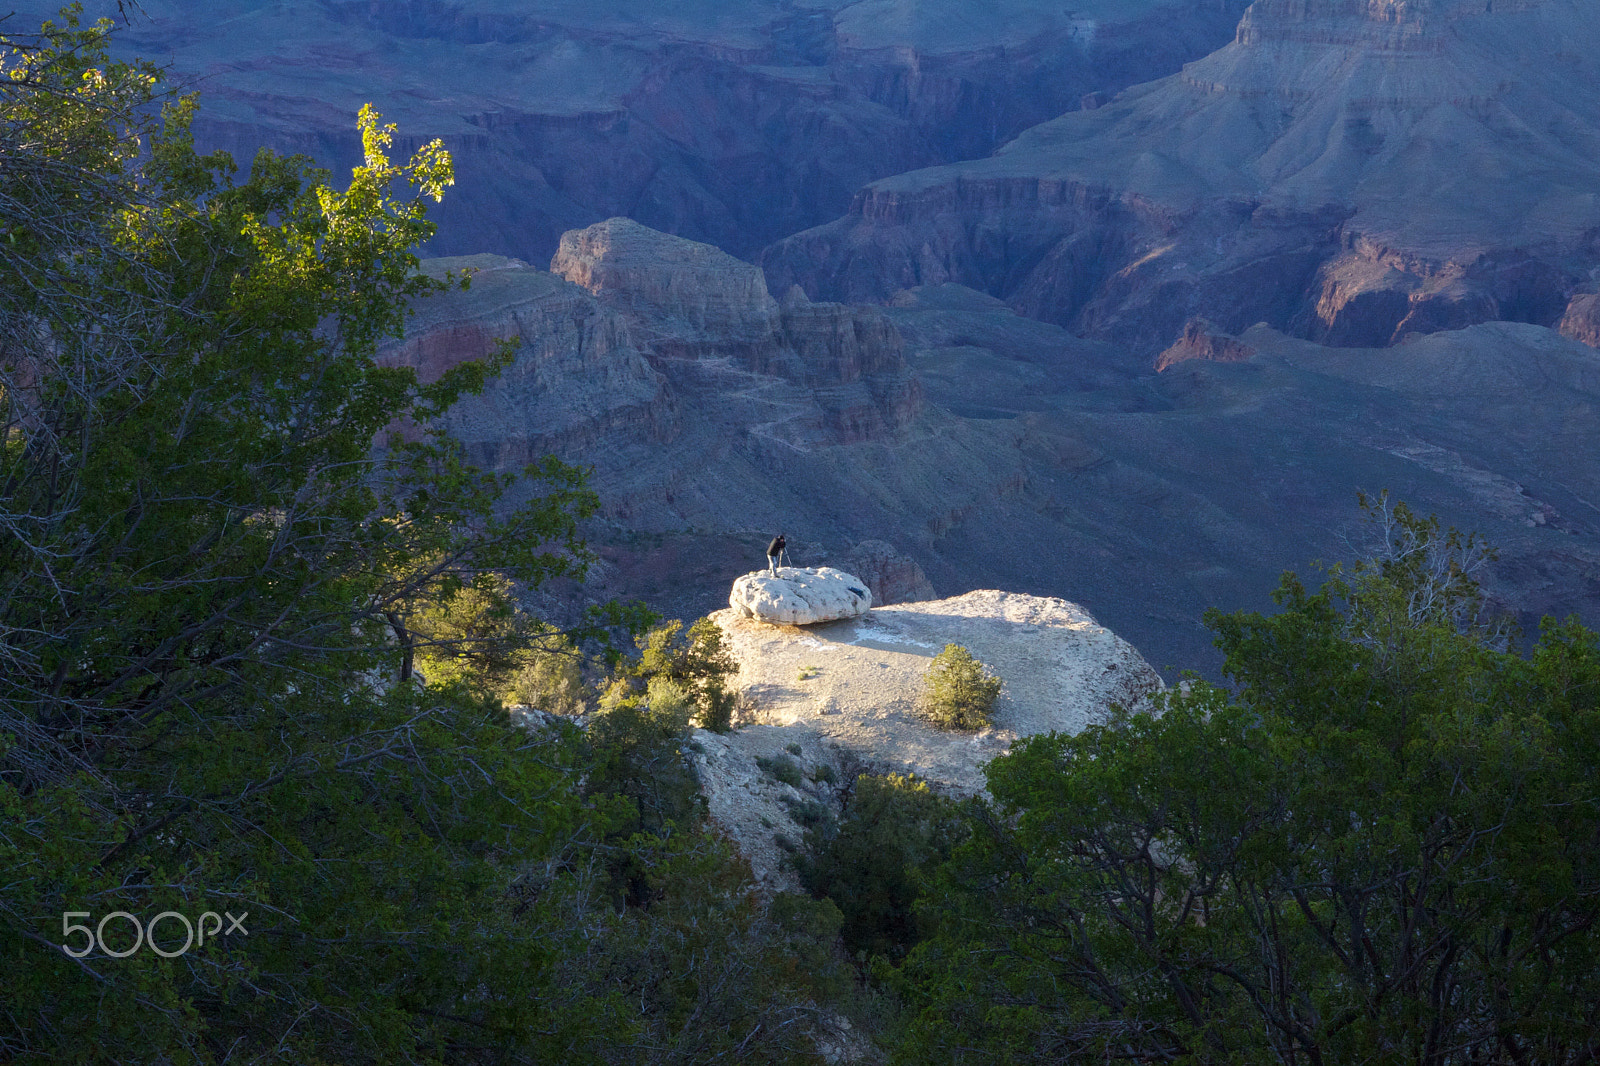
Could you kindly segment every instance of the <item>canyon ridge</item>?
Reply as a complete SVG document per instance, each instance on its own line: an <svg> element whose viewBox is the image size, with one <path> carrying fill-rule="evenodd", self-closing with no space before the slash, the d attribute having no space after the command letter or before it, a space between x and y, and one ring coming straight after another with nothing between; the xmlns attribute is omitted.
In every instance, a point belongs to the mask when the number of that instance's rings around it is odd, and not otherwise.
<svg viewBox="0 0 1600 1066"><path fill-rule="evenodd" d="M424 270L476 270L472 290L429 299L381 358L431 375L511 338L518 356L502 376L446 418L477 463L508 472L547 452L590 468L602 513L587 531L602 560L584 585L537 590L537 607L557 617L605 596L641 596L677 618L708 614L780 529L801 566L843 565L889 604L998 588L1079 602L1166 672L1218 668L1202 612L1265 607L1279 573L1364 552L1355 495L1385 491L1501 547L1487 581L1493 602L1532 627L1544 613L1600 619L1600 443L1593 344L1600 342L1600 12L1594 0L1396 0L1360 5L1328 0L1088 0L1071 9L1030 0L828 0L583 4L568 0L421 0L405 3L144 0L116 47L163 61L205 93L196 137L247 160L258 145L304 152L337 169L356 161L352 115L368 99L401 128L400 152L439 135L458 163Z"/></svg>
<svg viewBox="0 0 1600 1066"><path fill-rule="evenodd" d="M432 255L498 253L544 263L562 232L618 215L751 257L771 241L839 216L858 187L875 178L951 160L983 157L1026 127L1176 69L1227 41L1245 0L1079 0L1072 5L1030 0L631 0L411 0L407 2L230 0L89 0L84 14L119 21L118 54L150 58L205 95L194 132L201 148L225 148L246 166L259 147L306 154L338 172L361 161L354 115L367 102L399 126L401 153L439 136L455 158L459 183L435 214L441 226ZM37 26L61 7L59 0L15 0L12 25Z"/></svg>
<svg viewBox="0 0 1600 1066"><path fill-rule="evenodd" d="M1240 20L1232 43L1166 77L1131 88L1100 107L1072 112L1030 129L988 158L884 178L858 193L847 216L768 248L763 261L776 288L798 283L815 298L883 300L913 285L957 282L1001 297L1022 313L1155 354L1173 342L1191 316L1203 315L1232 333L1259 323L1335 346L1384 347L1407 337L1494 320L1533 322L1592 339L1594 281L1600 262L1600 13L1591 0L1399 0L1357 5L1337 0L1257 0Z"/></svg>

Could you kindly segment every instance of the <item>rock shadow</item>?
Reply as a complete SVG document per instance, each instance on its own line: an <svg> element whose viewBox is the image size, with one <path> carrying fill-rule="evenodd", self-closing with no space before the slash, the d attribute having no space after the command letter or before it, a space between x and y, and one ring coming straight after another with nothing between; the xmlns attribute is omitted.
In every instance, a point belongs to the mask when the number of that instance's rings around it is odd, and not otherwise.
<svg viewBox="0 0 1600 1066"><path fill-rule="evenodd" d="M798 627L798 631L816 641L841 648L856 647L890 653L900 653L930 659L939 653L941 647L903 635L898 624L879 622L870 611L861 617ZM905 610L902 604L896 611L896 618L926 619L929 625L939 617Z"/></svg>

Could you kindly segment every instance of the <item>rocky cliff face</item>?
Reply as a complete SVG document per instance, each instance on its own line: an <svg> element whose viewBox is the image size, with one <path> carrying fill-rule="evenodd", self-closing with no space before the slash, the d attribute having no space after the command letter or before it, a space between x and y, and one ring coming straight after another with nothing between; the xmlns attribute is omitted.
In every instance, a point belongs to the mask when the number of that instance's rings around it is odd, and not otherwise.
<svg viewBox="0 0 1600 1066"><path fill-rule="evenodd" d="M563 235L550 270L607 303L646 314L677 335L664 334L652 339L661 354L706 354L717 353L738 354L748 363L760 361L756 352L775 343L779 328L777 303L771 298L760 270L711 246L669 236L620 217Z"/></svg>
<svg viewBox="0 0 1600 1066"><path fill-rule="evenodd" d="M882 311L870 307L812 303L797 293L781 306L769 295L760 270L715 248L659 233L628 219L615 218L563 236L551 271L590 292L599 304L627 317L641 345L659 362L722 359L751 374L776 378L807 390L813 410L772 427L795 442L806 439L835 444L892 439L908 427L921 408L920 390L905 361L901 338Z"/></svg>
<svg viewBox="0 0 1600 1066"><path fill-rule="evenodd" d="M883 606L938 599L933 586L916 560L883 541L869 539L856 544L836 565L848 573L855 575L865 582L875 605Z"/></svg>
<svg viewBox="0 0 1600 1066"><path fill-rule="evenodd" d="M897 439L922 411L921 395L892 324L877 308L795 302L782 307L768 295L759 269L708 246L661 234L623 218L566 235L548 273L492 254L424 261L430 275L473 271L472 289L420 302L406 338L384 350L384 361L415 367L426 381L463 360L481 357L509 338L521 348L515 362L483 396L468 399L450 414L450 426L487 465L510 468L545 453L575 454L615 431L658 446L673 443L684 428L685 410L713 401L689 383L722 377L737 381L741 394L772 393L760 406L785 414L758 427L762 436L799 448Z"/></svg>
<svg viewBox="0 0 1600 1066"><path fill-rule="evenodd" d="M806 802L838 808L840 793L860 773L914 773L947 794L970 796L983 790L982 766L1022 737L1051 730L1075 733L1106 716L1112 704L1141 710L1162 682L1138 651L1077 605L1053 598L980 590L957 597L872 610L860 618L801 628L755 622L727 609L714 616L739 667L733 682L755 710L755 717L734 734L698 733L697 768L712 816L737 843L765 888L798 888L793 868L784 862L784 851L804 834L796 823ZM916 708L931 659L949 642L964 645L1005 683L990 727L975 733L939 731ZM790 757L804 773L798 786L782 783L756 761Z"/></svg>
<svg viewBox="0 0 1600 1066"><path fill-rule="evenodd" d="M432 254L500 253L543 262L562 233L617 214L747 255L782 236L836 217L865 182L915 167L984 155L1019 131L1077 105L1080 98L1169 73L1227 40L1245 0L1090 0L1067 9L1044 0L810 0L802 5L766 0L698 0L669 4L631 0L413 0L404 4L338 0L285 4L259 0L140 0L122 34L124 50L171 63L180 77L204 78L204 108L195 129L202 146L227 148L246 163L261 145L310 154L336 171L360 161L353 116L369 100L402 130L404 151L439 135L455 155L459 182L435 217L443 223ZM23 0L6 6L24 26L55 16L59 0ZM88 0L87 16L120 15L116 0Z"/></svg>
<svg viewBox="0 0 1600 1066"><path fill-rule="evenodd" d="M604 562L586 588L551 590L550 610L612 596L640 597L680 618L718 609L733 578L760 565L768 538L786 531L796 566L834 566L864 577L878 602L981 587L1023 590L1081 602L1165 667L1217 668L1203 610L1262 609L1280 571L1347 556L1359 538L1355 493L1383 490L1501 547L1489 591L1532 631L1543 613L1600 618L1600 488L1592 456L1600 445L1600 363L1592 350L1539 326L1493 322L1377 350L1321 346L1260 325L1235 335L1201 324L1163 340L1185 357L1152 376L1149 359L1020 315L997 299L953 284L910 290L882 309L773 300L749 284L749 265L618 223L573 239L589 278L633 279L595 293L557 275L487 256L471 292L446 294L422 306L410 336L386 355L431 373L508 335L522 346L508 374L448 417L479 462L509 470L547 450L592 468L605 519L587 531ZM720 292L692 292L676 271L691 275ZM641 258L647 245L663 253L656 267ZM707 324L715 320L739 337L737 345ZM850 395L866 415L845 419Z"/></svg>
<svg viewBox="0 0 1600 1066"><path fill-rule="evenodd" d="M516 260L484 255L424 262L424 270L434 276L473 270L472 289L418 302L405 339L388 347L379 357L387 364L412 366L427 381L458 363L486 355L507 339L518 345L518 356L485 393L460 403L448 416L448 424L481 464L515 470L549 452L576 457L617 432L659 445L675 439L682 431L680 402L637 344L630 318L604 307L579 287Z"/></svg>
<svg viewBox="0 0 1600 1066"><path fill-rule="evenodd" d="M835 299L884 299L910 285L958 282L1004 298L1019 310L1090 335L1117 338L1155 354L1199 314L1234 333L1260 320L1333 345L1371 346L1496 318L1555 325L1600 258L1600 24L1591 0L1351 4L1336 0L1260 0L1242 18L1233 42L1166 79L1132 88L1104 106L1067 115L1028 131L989 159L906 174L867 186L844 219L777 244L763 257L771 282Z"/></svg>
<svg viewBox="0 0 1600 1066"><path fill-rule="evenodd" d="M1562 335L1592 347L1600 348L1600 294L1582 293L1572 297L1557 328Z"/></svg>
<svg viewBox="0 0 1600 1066"><path fill-rule="evenodd" d="M1159 372L1167 370L1183 362L1196 359L1218 362L1243 362L1255 354L1255 350L1230 336L1216 332L1212 324L1203 319L1193 319L1186 325L1180 339L1160 354L1155 363L1155 370Z"/></svg>
<svg viewBox="0 0 1600 1066"><path fill-rule="evenodd" d="M967 424L925 404L896 327L879 308L771 299L758 269L717 250L616 219L566 235L548 273L496 255L424 261L429 274L476 269L471 290L444 294L420 303L407 336L381 353L389 363L414 366L428 378L509 338L519 346L515 362L481 394L456 405L444 422L481 466L510 471L547 452L590 467L608 525L593 531L620 580L614 589L598 574L606 594L639 595L675 602L672 586L703 569L694 556L728 553L724 538L745 530L751 545L726 561L740 573L759 563L760 549L778 529L835 555L864 540L880 541L861 557L878 565L871 578L890 600L932 596L932 588L915 559L933 529L949 524L953 507L969 513L1017 485L1021 467L1002 430ZM640 544L640 535L677 537L670 546ZM795 554L798 565L833 563Z"/></svg>

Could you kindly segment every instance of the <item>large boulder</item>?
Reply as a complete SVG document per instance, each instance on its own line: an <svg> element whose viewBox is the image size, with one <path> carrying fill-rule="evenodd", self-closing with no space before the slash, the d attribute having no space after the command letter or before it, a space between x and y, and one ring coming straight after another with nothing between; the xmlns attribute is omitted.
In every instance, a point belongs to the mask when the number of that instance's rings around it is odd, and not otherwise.
<svg viewBox="0 0 1600 1066"><path fill-rule="evenodd" d="M830 567L812 568L780 567L776 577L765 571L752 572L735 580L729 599L730 607L741 617L772 623L802 625L859 617L872 606L872 597L865 583L855 576Z"/></svg>

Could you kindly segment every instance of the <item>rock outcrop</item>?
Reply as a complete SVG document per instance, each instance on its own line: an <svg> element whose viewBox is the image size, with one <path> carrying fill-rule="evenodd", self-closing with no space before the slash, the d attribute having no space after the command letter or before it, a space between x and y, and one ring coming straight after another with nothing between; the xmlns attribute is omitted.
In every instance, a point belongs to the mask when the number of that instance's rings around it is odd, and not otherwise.
<svg viewBox="0 0 1600 1066"><path fill-rule="evenodd" d="M946 793L969 796L983 790L982 766L1021 737L1049 730L1076 732L1103 717L1112 703L1138 709L1162 683L1140 654L1076 605L1063 600L993 591L978 591L945 600L876 608L859 618L800 629L761 623L727 611L714 615L740 668L734 683L755 709L756 719L731 735L698 732L696 761L711 816L730 833L763 883L772 888L798 887L784 854L804 835L798 821L819 806L837 813L839 793L861 772L915 773ZM966 646L1005 682L991 727L976 734L946 732L933 727L916 709L930 659L949 642ZM756 763L759 758L772 768L789 759L797 771L788 784Z"/></svg>
<svg viewBox="0 0 1600 1066"><path fill-rule="evenodd" d="M1160 372L1180 363L1196 359L1217 362L1242 362L1254 355L1254 350L1233 337L1217 332L1209 321L1196 318L1187 323L1180 338L1156 358L1155 371Z"/></svg>
<svg viewBox="0 0 1600 1066"><path fill-rule="evenodd" d="M683 409L701 399L710 379L722 379L716 388L738 392L767 417L742 422L743 430L797 449L896 439L922 412L921 394L892 323L876 308L799 302L782 307L769 296L759 270L709 246L661 234L623 218L568 234L548 274L515 259L486 255L424 261L428 273L475 272L471 290L420 301L406 337L381 352L382 361L415 367L426 381L462 360L481 357L508 338L522 347L516 362L479 397L468 398L446 420L482 464L503 469L521 465L547 452L571 455L615 431L657 446L674 442L684 427Z"/></svg>
<svg viewBox="0 0 1600 1066"><path fill-rule="evenodd" d="M700 356L737 353L754 362L754 351L775 344L780 328L777 302L770 297L760 269L717 248L659 232L619 216L563 235L549 270L608 303L641 311L659 323L668 336L657 340L658 348L681 338L682 348L669 354Z"/></svg>
<svg viewBox="0 0 1600 1066"><path fill-rule="evenodd" d="M913 558L881 540L865 540L852 547L841 560L841 565L847 572L858 576L872 595L872 603L882 606L937 599L937 593L919 563Z"/></svg>
<svg viewBox="0 0 1600 1066"><path fill-rule="evenodd" d="M808 625L858 617L871 608L872 598L863 581L854 575L829 567L814 568L778 567L775 573L761 571L744 574L733 583L729 598L729 606L738 616L768 623L788 625Z"/></svg>
<svg viewBox="0 0 1600 1066"><path fill-rule="evenodd" d="M1594 348L1600 348L1600 293L1581 293L1571 299L1557 328L1562 335Z"/></svg>
<svg viewBox="0 0 1600 1066"><path fill-rule="evenodd" d="M446 423L481 465L515 470L547 453L577 456L614 432L660 446L678 437L681 427L678 401L635 337L635 325L627 316L603 306L578 287L517 260L483 255L423 262L424 271L435 277L473 270L471 289L415 302L406 337L379 353L382 362L413 367L426 382L463 361L486 356L506 339L518 344L518 357L481 396L466 398L446 418Z"/></svg>
<svg viewBox="0 0 1600 1066"><path fill-rule="evenodd" d="M1002 297L1019 310L1088 335L1124 340L1154 355L1196 314L1234 334L1259 321L1337 346L1382 346L1405 337L1499 318L1554 326L1600 256L1600 30L1591 0L1441 0L1356 5L1332 0L1258 0L1242 19L1233 42L1166 79L1134 87L1099 108L1071 113L1027 131L990 158L884 178L861 191L846 218L772 246L762 260L775 287L799 284L815 298L884 300L910 286L956 282Z"/></svg>
<svg viewBox="0 0 1600 1066"><path fill-rule="evenodd" d="M564 236L551 271L592 293L601 304L628 317L638 342L659 362L681 360L707 361L723 358L749 373L781 379L807 390L817 416L789 419L780 431L792 440L843 443L893 438L902 432L922 407L919 388L904 358L902 341L888 317L874 307L811 303L802 296L779 305L769 294L760 270L713 247L656 232L626 218L615 218Z"/></svg>

